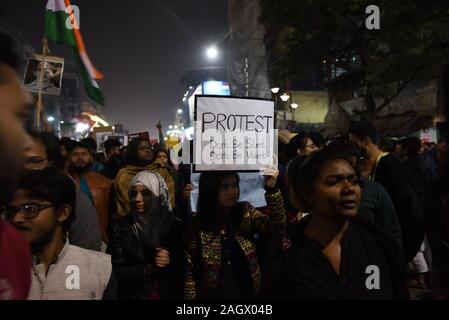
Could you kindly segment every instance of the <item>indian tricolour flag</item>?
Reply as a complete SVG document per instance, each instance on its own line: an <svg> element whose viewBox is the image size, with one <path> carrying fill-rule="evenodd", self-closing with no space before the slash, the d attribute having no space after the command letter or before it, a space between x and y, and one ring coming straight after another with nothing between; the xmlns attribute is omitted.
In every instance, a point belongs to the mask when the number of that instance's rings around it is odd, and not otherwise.
<svg viewBox="0 0 449 320"><path fill-rule="evenodd" d="M78 66L88 95L99 104L104 105L104 98L96 80L104 78L103 76L93 65L87 53L85 45L79 29L77 21L72 11L71 5L69 0L49 0L46 7L45 24L45 36L49 39L57 43L64 43L70 45L74 50Z"/></svg>

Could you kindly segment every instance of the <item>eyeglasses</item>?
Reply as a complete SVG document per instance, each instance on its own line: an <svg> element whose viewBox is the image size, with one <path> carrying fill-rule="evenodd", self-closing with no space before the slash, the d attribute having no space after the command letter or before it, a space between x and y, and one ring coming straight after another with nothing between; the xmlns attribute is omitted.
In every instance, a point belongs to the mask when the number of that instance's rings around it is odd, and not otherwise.
<svg viewBox="0 0 449 320"><path fill-rule="evenodd" d="M20 206L17 207L9 206L5 208L4 213L7 220L12 220L17 213L17 212L21 212L20 213L24 219L33 219L37 217L41 211L50 208L55 207L52 205L42 205L30 203L28 204L24 204Z"/></svg>

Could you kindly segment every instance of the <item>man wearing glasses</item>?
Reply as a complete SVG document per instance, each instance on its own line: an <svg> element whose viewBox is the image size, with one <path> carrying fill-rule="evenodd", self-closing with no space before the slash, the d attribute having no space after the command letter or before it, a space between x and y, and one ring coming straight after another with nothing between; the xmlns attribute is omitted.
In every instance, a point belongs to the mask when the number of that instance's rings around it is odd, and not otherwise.
<svg viewBox="0 0 449 320"><path fill-rule="evenodd" d="M70 244L65 236L74 217L73 209L76 201L76 187L74 183L68 176L58 169L53 168L25 171L19 184L19 188L12 202L4 210L5 217L24 237L30 244L34 260L33 263L32 282L29 299L34 300L61 299L93 300L114 298L116 289L110 256L103 253L84 249Z"/></svg>

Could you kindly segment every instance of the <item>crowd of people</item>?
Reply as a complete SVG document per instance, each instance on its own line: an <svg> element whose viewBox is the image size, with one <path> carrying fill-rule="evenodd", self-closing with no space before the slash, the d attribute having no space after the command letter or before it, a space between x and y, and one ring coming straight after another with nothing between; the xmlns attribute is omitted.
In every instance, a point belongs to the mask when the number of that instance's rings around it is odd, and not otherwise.
<svg viewBox="0 0 449 320"><path fill-rule="evenodd" d="M380 137L372 123L362 120L352 124L349 131L338 137L323 138L318 132L300 132L286 143L279 143L279 165L264 174L266 207L255 208L249 203L240 201L240 180L238 172L205 172L200 175L197 208L190 208L189 201L193 189L187 164L174 165L163 141L155 146L145 139L133 139L125 149L118 140L110 139L105 142L103 158L98 156L96 142L91 138L75 141L68 138L58 139L51 130L38 131L30 123L34 106L30 98L22 88L17 71L18 63L9 38L0 34L0 258L0 299L82 299L182 300L307 299L408 299L410 286L431 287L437 298L449 298L449 169L446 145L426 144L414 136L399 140Z"/></svg>

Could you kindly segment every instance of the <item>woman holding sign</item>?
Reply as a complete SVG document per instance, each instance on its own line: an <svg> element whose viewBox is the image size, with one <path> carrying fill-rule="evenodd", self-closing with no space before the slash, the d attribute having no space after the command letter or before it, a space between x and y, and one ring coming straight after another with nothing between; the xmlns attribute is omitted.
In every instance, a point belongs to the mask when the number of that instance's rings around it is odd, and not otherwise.
<svg viewBox="0 0 449 320"><path fill-rule="evenodd" d="M271 234L285 230L285 215L282 196L279 190L275 187L278 170L271 176L266 176L265 184L267 204L270 210L270 216L265 215L254 208L248 202L238 202L239 196L239 177L237 173L231 172L206 172L201 175L199 186L198 215L194 218L193 229L188 244L188 258L185 285L185 299L252 299L259 296L261 284L261 273L253 240L256 233L265 234Z"/></svg>

